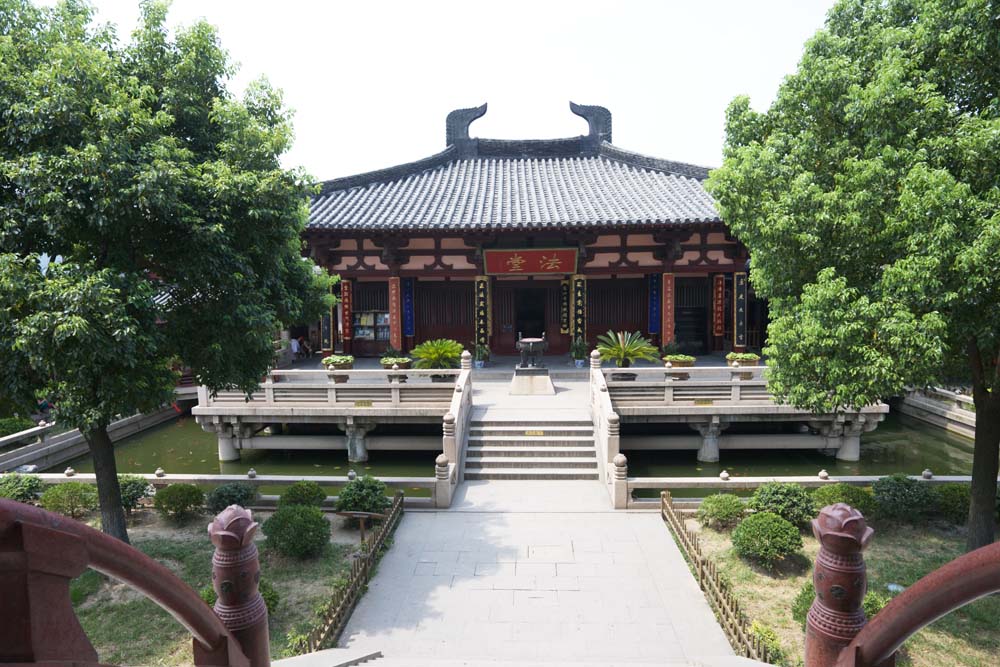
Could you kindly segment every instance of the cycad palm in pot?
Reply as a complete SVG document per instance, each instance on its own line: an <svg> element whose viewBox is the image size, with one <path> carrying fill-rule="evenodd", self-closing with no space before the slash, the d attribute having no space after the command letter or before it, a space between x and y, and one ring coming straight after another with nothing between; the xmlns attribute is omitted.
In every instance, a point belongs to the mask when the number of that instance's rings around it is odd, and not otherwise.
<svg viewBox="0 0 1000 667"><path fill-rule="evenodd" d="M658 360L658 349L639 332L615 332L610 330L597 338L597 349L603 359L608 359L614 361L618 368L629 368L633 362L641 359L654 361ZM637 377L635 373L616 373L611 376L612 381L633 380Z"/></svg>
<svg viewBox="0 0 1000 667"><path fill-rule="evenodd" d="M415 360L414 367L418 369L434 369L457 368L464 348L459 342L449 339L436 339L422 342L413 349L410 354ZM432 381L443 382L451 381L452 375L431 375Z"/></svg>

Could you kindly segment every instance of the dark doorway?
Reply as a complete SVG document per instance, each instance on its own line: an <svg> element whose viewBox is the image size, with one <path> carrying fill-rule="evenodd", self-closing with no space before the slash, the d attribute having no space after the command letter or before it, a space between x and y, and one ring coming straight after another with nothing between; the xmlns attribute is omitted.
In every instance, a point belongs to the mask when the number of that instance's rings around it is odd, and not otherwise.
<svg viewBox="0 0 1000 667"><path fill-rule="evenodd" d="M675 296L675 322L676 342L682 353L696 355L706 354L709 350L709 318L711 291L709 278L684 278L676 279Z"/></svg>
<svg viewBox="0 0 1000 667"><path fill-rule="evenodd" d="M518 289L514 294L515 316L515 330L523 337L542 337L546 330L546 289L536 288Z"/></svg>

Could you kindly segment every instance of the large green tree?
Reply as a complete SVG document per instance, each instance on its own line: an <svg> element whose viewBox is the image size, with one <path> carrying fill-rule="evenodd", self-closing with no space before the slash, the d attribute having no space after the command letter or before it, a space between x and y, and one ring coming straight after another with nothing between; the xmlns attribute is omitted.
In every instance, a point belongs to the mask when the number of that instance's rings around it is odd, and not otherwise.
<svg viewBox="0 0 1000 667"><path fill-rule="evenodd" d="M1000 443L1000 103L1000 7L995 0L842 0L831 10L824 28L807 43L798 70L784 81L773 104L764 114L753 111L745 97L736 98L728 109L724 165L711 175L710 186L730 227L752 252L751 280L757 292L770 299L769 360L771 389L794 405L823 410L863 406L911 385L922 386L959 373L972 384L977 420L968 544L971 549L994 541L994 503Z"/></svg>
<svg viewBox="0 0 1000 667"><path fill-rule="evenodd" d="M166 5L144 3L141 25L124 44L109 26L94 26L88 4L67 1L47 10L25 0L0 0L0 340L0 396L26 406L42 395L55 403L59 420L79 427L90 445L98 480L103 530L128 541L108 425L117 416L152 409L171 399L175 364L188 365L209 389L236 387L250 392L273 361L272 339L282 323L315 317L329 300L329 277L300 256L310 185L302 172L283 169L278 159L291 143L291 123L278 94L263 81L251 85L240 100L226 90L231 65L213 28L201 21L170 36L165 26ZM40 258L53 258L44 271Z"/></svg>

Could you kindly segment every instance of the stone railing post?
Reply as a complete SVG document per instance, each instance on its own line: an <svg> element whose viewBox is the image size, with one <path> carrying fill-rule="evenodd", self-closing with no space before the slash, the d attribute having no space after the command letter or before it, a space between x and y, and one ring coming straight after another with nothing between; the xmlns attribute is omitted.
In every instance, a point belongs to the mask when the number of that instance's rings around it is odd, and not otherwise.
<svg viewBox="0 0 1000 667"><path fill-rule="evenodd" d="M624 454L618 453L613 460L614 469L613 474L613 497L614 509L628 509L628 503L627 470L627 460Z"/></svg>
<svg viewBox="0 0 1000 667"><path fill-rule="evenodd" d="M450 507L452 492L452 487L450 477L450 465L448 457L443 453L437 456L435 462L435 507L442 509Z"/></svg>
<svg viewBox="0 0 1000 667"><path fill-rule="evenodd" d="M462 370L470 370L472 367L472 355L468 350L464 350L461 355L460 366Z"/></svg>
<svg viewBox="0 0 1000 667"><path fill-rule="evenodd" d="M214 546L212 581L217 597L214 610L225 626L234 636L253 667L269 667L270 663L267 607L259 591L260 570L257 546L253 540L259 525L253 521L250 511L233 504L221 512L208 526L208 533Z"/></svg>
<svg viewBox="0 0 1000 667"><path fill-rule="evenodd" d="M590 368L600 370L601 366L601 356L599 352L595 348L590 354Z"/></svg>
<svg viewBox="0 0 1000 667"><path fill-rule="evenodd" d="M820 550L815 562L813 577L816 595L807 617L805 644L805 667L833 667L842 651L862 629L866 621L862 606L863 599L867 589L867 577L862 552L870 542L874 533L859 511L843 503L838 503L822 509L817 518L812 521L813 534L820 543Z"/></svg>
<svg viewBox="0 0 1000 667"><path fill-rule="evenodd" d="M608 461L611 463L620 452L620 419L617 413L612 413L607 418L607 453Z"/></svg>
<svg viewBox="0 0 1000 667"><path fill-rule="evenodd" d="M457 461L456 430L456 417L451 411L444 415L442 424L443 430L443 439L442 437L443 453L449 461Z"/></svg>

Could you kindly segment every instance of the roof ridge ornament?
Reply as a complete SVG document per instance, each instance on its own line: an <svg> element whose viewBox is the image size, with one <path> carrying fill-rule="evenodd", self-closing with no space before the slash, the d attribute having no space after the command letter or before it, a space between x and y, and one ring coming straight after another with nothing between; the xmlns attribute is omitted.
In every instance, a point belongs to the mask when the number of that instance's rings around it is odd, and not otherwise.
<svg viewBox="0 0 1000 667"><path fill-rule="evenodd" d="M606 107L594 105L581 105L570 101L570 108L573 113L583 118L588 122L589 128L589 137L597 143L606 142L611 143L612 139L612 119L611 112Z"/></svg>
<svg viewBox="0 0 1000 667"><path fill-rule="evenodd" d="M446 146L457 146L460 150L470 142L469 127L472 122L486 114L488 104L484 102L481 106L454 110L449 113L446 118Z"/></svg>

